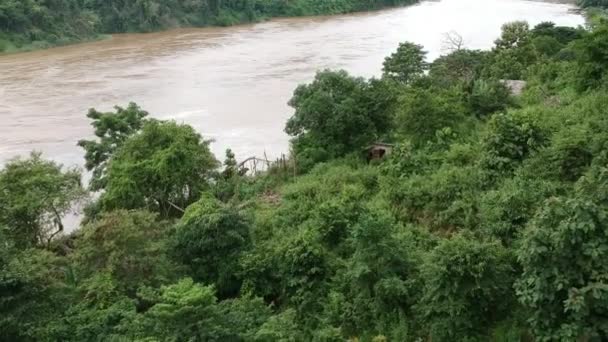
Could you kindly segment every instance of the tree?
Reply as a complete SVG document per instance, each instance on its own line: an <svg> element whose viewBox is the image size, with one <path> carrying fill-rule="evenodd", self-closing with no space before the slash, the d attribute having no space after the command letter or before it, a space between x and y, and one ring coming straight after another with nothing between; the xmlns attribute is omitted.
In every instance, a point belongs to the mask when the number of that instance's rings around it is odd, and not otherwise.
<svg viewBox="0 0 608 342"><path fill-rule="evenodd" d="M539 177L530 179L519 177L515 177L510 179L506 179L498 188L484 193L479 202L479 227L490 236L501 240L503 244L510 247L519 241L528 223L542 204L544 200L557 194L560 189L558 183L545 181Z"/></svg>
<svg viewBox="0 0 608 342"><path fill-rule="evenodd" d="M528 117L518 115L506 114L508 115L500 114L492 117L488 124L488 129L483 138L483 147L484 154L482 161L482 165L489 170L498 171L512 171L515 166L526 158L532 153L544 145L547 139L546 134L539 126Z"/></svg>
<svg viewBox="0 0 608 342"><path fill-rule="evenodd" d="M426 56L426 52L421 45L416 44L409 42L399 43L398 50L386 58L383 64L383 75L402 83L408 84L422 76L428 65L425 60Z"/></svg>
<svg viewBox="0 0 608 342"><path fill-rule="evenodd" d="M608 1L604 0L580 0L579 3L581 7L604 7L602 8L608 7Z"/></svg>
<svg viewBox="0 0 608 342"><path fill-rule="evenodd" d="M528 23L524 21L514 21L516 22L507 23L502 26L501 37L494 41L496 50L511 49L523 46L529 43L530 37L530 31Z"/></svg>
<svg viewBox="0 0 608 342"><path fill-rule="evenodd" d="M586 34L577 42L576 46L579 56L577 59L578 65L578 79L579 89L586 90L602 86L608 84L608 63L605 62L608 58L608 20L602 20L599 24L594 27L592 31Z"/></svg>
<svg viewBox="0 0 608 342"><path fill-rule="evenodd" d="M163 340L180 341L184 340L195 341L203 341L214 340L225 333L217 307L217 300L213 286L204 286L195 282L191 279L185 278L174 284L162 287L157 298L147 298L148 301L157 302L143 315L142 329L138 334Z"/></svg>
<svg viewBox="0 0 608 342"><path fill-rule="evenodd" d="M65 281L65 272L66 260L46 250L34 249L19 250L0 238L0 341L29 341L52 340L48 335L49 328L57 317L61 315L66 308L72 301L74 293L73 288Z"/></svg>
<svg viewBox="0 0 608 342"><path fill-rule="evenodd" d="M539 36L532 39L531 43L534 47L535 51L540 55L546 57L552 57L556 55L561 51L564 46L555 38L548 36Z"/></svg>
<svg viewBox="0 0 608 342"><path fill-rule="evenodd" d="M69 283L76 294L72 303L65 303L61 310L47 326L47 335L44 340L55 341L70 341L113 340L124 340L124 328L133 326L137 311L145 308L148 303L135 301L133 292L130 297L125 294L122 285L106 270L101 270L88 277L81 278L72 272L72 268L67 268L66 273L69 277Z"/></svg>
<svg viewBox="0 0 608 342"><path fill-rule="evenodd" d="M343 156L348 153L357 152L386 132L390 124L390 107L392 98L386 95L379 97L374 96L381 89L385 89L386 85L379 81L367 82L361 78L350 77L345 71L326 71L318 72L312 84L298 86L289 104L295 109L295 114L288 120L285 130L293 138L292 143L300 168L305 168L316 162Z"/></svg>
<svg viewBox="0 0 608 342"><path fill-rule="evenodd" d="M537 337L544 340L605 340L608 336L608 329L605 315L608 309L608 268L605 261L608 257L608 212L605 206L586 199L584 195L571 198L553 198L548 200L537 214L526 230L523 242L518 250L518 259L524 270L517 283L517 290L520 300L532 313L530 321Z"/></svg>
<svg viewBox="0 0 608 342"><path fill-rule="evenodd" d="M430 64L429 75L435 84L445 87L456 85L467 85L479 76L479 74L487 58L487 52L474 50L460 49L438 58Z"/></svg>
<svg viewBox="0 0 608 342"><path fill-rule="evenodd" d="M114 288L120 293L133 297L140 286L157 286L168 283L180 274L180 269L173 264L168 256L166 240L169 228L167 223L157 221L157 215L143 211L129 211L121 210L102 214L97 220L90 223L77 232L74 243L76 251L70 256L73 261L77 278L89 278L99 274L106 274L114 284Z"/></svg>
<svg viewBox="0 0 608 342"><path fill-rule="evenodd" d="M230 179L238 175L237 161L236 160L235 155L232 151L231 149L227 149L226 152L226 158L223 165L224 165L224 171L223 169L222 176L226 179Z"/></svg>
<svg viewBox="0 0 608 342"><path fill-rule="evenodd" d="M512 288L514 277L513 259L508 251L496 242L479 242L458 234L457 236L443 240L431 253L423 266L424 292L419 308L430 330L430 334L433 340L461 340L485 335L491 327L502 319L516 301Z"/></svg>
<svg viewBox="0 0 608 342"><path fill-rule="evenodd" d="M127 327L125 335L131 340L194 341L251 341L262 325L267 321L271 314L269 308L259 299L246 297L218 302L213 286L206 286L195 282L190 278L185 278L176 283L158 289L140 293L142 300L153 304L150 308L141 314L132 322Z"/></svg>
<svg viewBox="0 0 608 342"><path fill-rule="evenodd" d="M512 79L517 80L522 79L528 66L533 64L537 61L537 56L531 41L531 36L529 26L526 22L519 21L503 24L501 37L495 41L495 45L491 62L487 67L487 73L491 77L501 79Z"/></svg>
<svg viewBox="0 0 608 342"><path fill-rule="evenodd" d="M544 36L550 37L556 39L559 43L564 45L569 43L574 40L580 39L584 33L584 29L565 26L557 26L551 22L542 22L534 27L531 31L532 36L537 38Z"/></svg>
<svg viewBox="0 0 608 342"><path fill-rule="evenodd" d="M428 89L420 88L412 88L403 93L399 100L397 108L395 125L397 130L403 137L412 141L416 146L420 146L434 139L437 131L447 127L454 129L461 125L467 121L464 111L463 99L460 94L452 90L447 90L432 88Z"/></svg>
<svg viewBox="0 0 608 342"><path fill-rule="evenodd" d="M226 149L226 157L223 164L223 168L213 187L214 193L217 198L225 202L235 198L240 187L243 170L239 169L235 155L231 149Z"/></svg>
<svg viewBox="0 0 608 342"><path fill-rule="evenodd" d="M95 129L95 135L99 140L80 140L77 144L85 150L85 165L88 171L92 171L92 176L90 182L90 186L91 190L96 191L103 189L107 182L106 176L108 164L111 158L127 139L140 131L147 119L148 113L134 103L130 103L127 108L115 107L115 113L111 112L103 113L93 109L89 110L87 117L93 120L92 125Z"/></svg>
<svg viewBox="0 0 608 342"><path fill-rule="evenodd" d="M80 173L77 169L62 170L62 166L51 161L43 160L40 153L32 153L28 159L15 159L6 164L4 169L0 171L0 223L7 227L9 237L14 240L17 248L25 248L47 244L58 234L65 230L61 219L81 200L85 198L85 192L81 186Z"/></svg>
<svg viewBox="0 0 608 342"><path fill-rule="evenodd" d="M496 112L502 111L514 103L509 89L504 83L497 80L488 80L478 79L473 84L473 88L469 98L469 105L478 117L484 117Z"/></svg>
<svg viewBox="0 0 608 342"><path fill-rule="evenodd" d="M283 284L283 294L289 300L289 304L295 308L297 313L296 318L303 325L313 327L318 324L319 318L317 314L322 309L322 303L319 299L327 295L327 283L332 274L328 252L320 243L318 234L312 230L304 229L286 241L277 252L280 259L279 270Z"/></svg>
<svg viewBox="0 0 608 342"><path fill-rule="evenodd" d="M240 289L241 282L239 275L239 260L241 256L250 246L249 225L245 218L234 208L226 207L218 201L205 195L197 202L189 207L173 233L171 244L172 253L176 259L189 267L192 275L196 280L215 285L222 298L236 295Z"/></svg>
<svg viewBox="0 0 608 342"><path fill-rule="evenodd" d="M152 120L143 125L141 132L125 140L122 145L111 158L107 168L105 191L99 199L105 211L119 208L130 209L145 208L159 213L163 217L180 217L184 209L199 198L202 191L208 189L210 176L219 164L209 149L209 141L203 139L191 126L178 124L174 122L163 122Z"/></svg>
<svg viewBox="0 0 608 342"><path fill-rule="evenodd" d="M296 323L296 312L292 309L288 309L280 313L269 318L268 321L263 324L255 335L255 341L258 342L272 341L283 342L294 342L301 338L302 334Z"/></svg>
<svg viewBox="0 0 608 342"><path fill-rule="evenodd" d="M385 212L376 213L364 212L359 222L355 223L347 243L352 251L345 265L334 279L326 306L327 322L341 329L343 336L362 336L383 333L387 334L405 330L412 333L406 337L413 339L414 322L407 320L420 294L418 290L420 288L419 277L420 252L416 235L417 231L411 227L401 227ZM404 336L390 336L396 340L405 340Z"/></svg>
<svg viewBox="0 0 608 342"><path fill-rule="evenodd" d="M446 51L452 53L463 49L465 44L464 38L458 32L454 31L450 31L443 35L442 47L442 51Z"/></svg>

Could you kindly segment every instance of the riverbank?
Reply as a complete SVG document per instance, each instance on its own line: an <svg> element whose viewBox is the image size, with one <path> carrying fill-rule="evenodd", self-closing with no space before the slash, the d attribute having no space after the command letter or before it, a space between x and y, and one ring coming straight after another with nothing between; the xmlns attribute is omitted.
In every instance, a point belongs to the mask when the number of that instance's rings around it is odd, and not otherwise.
<svg viewBox="0 0 608 342"><path fill-rule="evenodd" d="M224 27L261 22L275 18L282 18L344 14L377 10L415 4L420 0L375 1L369 0L333 0L329 1L303 0L284 2L276 0L266 1L251 0L239 5L219 5L213 9L206 0L186 2L177 1L171 5L163 5L153 10L139 2L135 4L124 4L119 8L107 8L108 4L99 4L94 7L79 7L70 0L64 0L58 5L39 5L35 10L43 13L45 19L39 22L26 14L35 12L27 7L29 2L25 1L14 4L13 8L0 8L0 55L38 50L104 39L118 33L141 33L158 32L179 28Z"/></svg>
<svg viewBox="0 0 608 342"><path fill-rule="evenodd" d="M0 56L5 55L19 53L29 52L64 46L79 44L105 40L113 38L111 34L100 34L95 36L82 39L74 40L65 40L53 43L45 41L35 41L22 46L18 47L12 42L7 40L0 40Z"/></svg>

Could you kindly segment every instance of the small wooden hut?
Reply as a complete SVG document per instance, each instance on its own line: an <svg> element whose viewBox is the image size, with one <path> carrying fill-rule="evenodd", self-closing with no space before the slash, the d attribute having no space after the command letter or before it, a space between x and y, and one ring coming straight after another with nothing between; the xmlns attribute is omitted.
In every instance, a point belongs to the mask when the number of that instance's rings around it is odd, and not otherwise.
<svg viewBox="0 0 608 342"><path fill-rule="evenodd" d="M366 149L367 161L379 160L391 154L394 147L394 145L392 144L377 142L367 147Z"/></svg>

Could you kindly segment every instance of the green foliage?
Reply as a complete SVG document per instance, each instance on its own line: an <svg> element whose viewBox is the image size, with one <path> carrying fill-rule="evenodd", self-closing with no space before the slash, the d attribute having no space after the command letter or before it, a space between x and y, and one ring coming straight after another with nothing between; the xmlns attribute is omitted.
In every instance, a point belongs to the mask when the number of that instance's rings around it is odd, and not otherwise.
<svg viewBox="0 0 608 342"><path fill-rule="evenodd" d="M317 319L316 314L322 307L318 299L324 297L327 290L327 282L332 272L329 262L329 254L319 241L319 236L312 231L303 231L288 240L278 252L281 259L279 271L284 282L284 294L295 308L297 313L296 318L305 324L314 325Z"/></svg>
<svg viewBox="0 0 608 342"><path fill-rule="evenodd" d="M250 0L232 1L210 0L142 0L134 1L112 0L56 0L50 1L22 0L0 0L0 52L43 48L96 38L101 34L133 32L147 32L175 27L216 25L227 26L247 22L253 22L271 17L290 16L303 16L346 13L414 3L417 0L333 0L329 1L307 0Z"/></svg>
<svg viewBox="0 0 608 342"><path fill-rule="evenodd" d="M339 275L336 286L329 296L330 301L327 305L328 319L348 336L354 336L372 333L394 335L399 330L407 329L413 326L412 322L407 322L406 317L412 317L412 308L420 295L419 266L422 255L416 230L410 227L406 230L396 225L393 219L384 213L379 214L365 214L354 227L348 243L354 252Z"/></svg>
<svg viewBox="0 0 608 342"><path fill-rule="evenodd" d="M386 58L383 64L383 72L384 76L404 84L410 83L421 77L428 66L425 60L426 56L426 51L424 51L422 46L409 42L399 43L398 50Z"/></svg>
<svg viewBox="0 0 608 342"><path fill-rule="evenodd" d="M215 284L221 297L236 295L240 289L239 264L240 257L250 246L249 223L235 208L226 207L213 198L204 197L189 207L174 231L171 242L172 253L176 259L189 267L191 275L197 280L210 284Z"/></svg>
<svg viewBox="0 0 608 342"><path fill-rule="evenodd" d="M242 170L239 169L235 155L230 149L226 149L226 157L223 166L223 170L217 180L215 187L215 196L222 201L228 201L235 198L238 194L242 184L243 183Z"/></svg>
<svg viewBox="0 0 608 342"><path fill-rule="evenodd" d="M525 75L527 68L537 61L537 55L531 42L531 35L529 25L525 22L517 21L503 25L501 37L495 41L494 53L492 57L492 61L486 68L485 73L491 77L499 79L521 80Z"/></svg>
<svg viewBox="0 0 608 342"><path fill-rule="evenodd" d="M434 82L441 86L446 87L463 84L467 85L478 77L487 57L487 52L472 50L461 49L453 52L447 55L441 56L431 63L429 67L429 75Z"/></svg>
<svg viewBox="0 0 608 342"><path fill-rule="evenodd" d="M167 223L157 222L157 215L142 211L130 211L121 210L103 214L96 220L83 227L76 236L74 243L76 250L71 256L75 263L76 278L88 278L96 274L106 274L117 283L116 288L123 293L133 295L140 286L156 286L166 283L179 275L179 269L169 260L166 240L168 233Z"/></svg>
<svg viewBox="0 0 608 342"><path fill-rule="evenodd" d="M543 37L543 36L555 39L555 40L564 45L581 38L585 31L580 28L575 28L563 26L557 26L551 22L542 22L534 27L531 31L532 36L536 38Z"/></svg>
<svg viewBox="0 0 608 342"><path fill-rule="evenodd" d="M98 273L80 283L76 289L78 296L73 305L69 306L62 312L49 324L50 328L46 340L76 341L91 340L124 340L123 335L125 328L120 325L130 325L136 316L136 301L122 294L115 279L106 273Z"/></svg>
<svg viewBox="0 0 608 342"><path fill-rule="evenodd" d="M260 299L243 298L220 302L216 300L214 287L195 283L191 278L185 278L174 284L161 287L160 290L142 294L145 300L154 303L146 312L138 315L126 329L125 335L130 336L130 340L173 341L251 341L260 327L270 317L270 311Z"/></svg>
<svg viewBox="0 0 608 342"><path fill-rule="evenodd" d="M520 47L526 45L529 41L530 30L527 22L519 21L508 23L502 26L502 30L501 37L495 40L495 45L497 50L502 50L515 48Z"/></svg>
<svg viewBox="0 0 608 342"><path fill-rule="evenodd" d="M608 7L608 2L605 0L579 0L579 2L578 2L581 7Z"/></svg>
<svg viewBox="0 0 608 342"><path fill-rule="evenodd" d="M226 152L226 158L224 162L224 169L222 173L222 176L226 179L230 179L238 175L239 170L238 170L237 166L237 162L235 158L235 154L229 149L227 149Z"/></svg>
<svg viewBox="0 0 608 342"><path fill-rule="evenodd" d="M457 130L462 126L466 125L467 121L465 110L464 100L461 94L451 89L435 89L413 88L407 90L400 96L395 120L396 130L405 138L410 140L414 145L419 146L423 145L430 141L434 140L438 131L444 128L449 128Z"/></svg>
<svg viewBox="0 0 608 342"><path fill-rule="evenodd" d="M583 38L577 41L577 49L580 55L577 59L579 67L579 87L584 90L608 85L608 63L606 63L608 56L608 20L602 20L599 24L594 27L592 31L584 35Z"/></svg>
<svg viewBox="0 0 608 342"><path fill-rule="evenodd" d="M311 84L298 87L289 103L295 110L295 114L288 120L285 130L292 137L293 149L300 168L305 171L311 168L314 163L342 156L354 152L360 152L366 146L385 133L390 125L390 112L391 98L375 97L384 85L379 81L368 82L360 78L351 77L344 71L324 71L318 73Z"/></svg>
<svg viewBox="0 0 608 342"><path fill-rule="evenodd" d="M96 191L103 189L107 183L107 169L110 159L129 137L139 132L147 120L148 112L144 111L134 103L130 103L127 108L115 107L116 112L101 113L92 108L88 113L87 117L93 120L92 125L95 129L94 133L98 140L80 140L77 144L85 150L85 165L88 171L92 171L90 186L91 190Z"/></svg>
<svg viewBox="0 0 608 342"><path fill-rule="evenodd" d="M484 156L482 162L485 168L495 171L510 171L519 163L544 144L546 138L544 132L535 122L524 116L518 116L510 114L493 116L488 124L488 128L483 141Z"/></svg>
<svg viewBox="0 0 608 342"><path fill-rule="evenodd" d="M419 309L427 322L433 340L460 340L482 336L493 323L508 312L515 300L512 288L514 277L513 259L508 251L496 242L478 242L459 235L443 241L431 252L423 267L425 286Z"/></svg>
<svg viewBox="0 0 608 342"><path fill-rule="evenodd" d="M64 272L65 260L47 251L33 249L17 250L0 241L0 339L4 341L19 341L44 340L49 330L54 328L50 323L57 316L61 314L66 304L70 302L73 291L64 281Z"/></svg>
<svg viewBox="0 0 608 342"><path fill-rule="evenodd" d="M9 43L4 45L0 44L0 53L4 51L10 51L9 47L18 48L38 48L95 38L97 34L98 17L93 13L85 9L81 1L73 0L38 1L33 0L0 0L0 39L6 37Z"/></svg>
<svg viewBox="0 0 608 342"><path fill-rule="evenodd" d="M552 57L559 53L563 47L557 39L549 36L540 36L535 38L531 42L538 54L545 57Z"/></svg>
<svg viewBox="0 0 608 342"><path fill-rule="evenodd" d="M145 328L144 332L161 340L208 340L214 336L217 322L215 321L218 317L215 294L212 286L202 286L195 283L190 279L184 279L176 284L161 288L157 303L146 312L143 324Z"/></svg>
<svg viewBox="0 0 608 342"><path fill-rule="evenodd" d="M4 169L0 170L0 224L7 227L7 236L13 240L18 248L26 248L50 243L51 239L64 230L62 219L76 203L84 198L85 194L80 181L80 172L76 169L62 170L62 166L50 161L42 159L41 154L33 152L28 159L15 159L6 164Z"/></svg>
<svg viewBox="0 0 608 342"><path fill-rule="evenodd" d="M507 180L496 189L486 192L480 200L479 215L481 228L491 236L499 239L508 246L512 244L519 239L526 225L531 219L543 200L559 193L559 185L555 183L536 179L522 179L520 176Z"/></svg>
<svg viewBox="0 0 608 342"><path fill-rule="evenodd" d="M204 140L191 126L181 125L174 122L161 122L153 120L142 125L141 132L125 140L112 156L107 167L105 191L100 198L100 202L105 210L111 210L117 208L135 209L143 208L160 213L162 217L172 217L181 215L179 208L184 208L198 199L202 191L208 189L211 173L217 166L217 161L209 149L209 141Z"/></svg>
<svg viewBox="0 0 608 342"><path fill-rule="evenodd" d="M523 267L523 272L517 284L518 294L522 303L531 309L532 315L530 321L536 335L543 340L602 340L608 337L608 331L605 320L605 313L608 308L608 294L607 290L608 274L605 261L608 252L606 229L608 224L606 206L585 198L587 194L581 194L572 198L554 198L546 202L530 224L525 234L522 246L518 249L518 258Z"/></svg>
<svg viewBox="0 0 608 342"><path fill-rule="evenodd" d="M255 341L292 342L298 341L301 334L297 327L295 318L296 314L294 310L289 309L279 314L271 317L264 323L255 335Z"/></svg>
<svg viewBox="0 0 608 342"><path fill-rule="evenodd" d="M379 80L355 78L342 71L321 71L312 83L298 87L291 102L296 111L285 129L292 135L293 160L302 174L288 174L276 167L261 175L245 175L229 149L221 171L205 140L189 126L152 120L136 104L109 114L90 111L98 140L81 142L100 198L81 230L51 241L45 231L58 225L49 216L49 202L67 210L82 193L77 174L38 157L8 162L0 176L0 341L384 341L607 341L608 227L608 97L605 86L604 28L599 20L587 31L543 23L530 30L525 23L507 24L493 51L457 50L431 63L427 74L407 68L424 60L421 47L404 48L387 60L394 73ZM231 20L252 20L261 13L336 13L386 4L369 0L289 1L269 0L229 2L188 1L192 23L202 9ZM184 1L87 2L82 5L121 9L132 17L110 22L120 28L153 28L171 21L173 10L187 2ZM382 159L367 161L362 158L365 145L378 140L397 141ZM523 95L513 100L500 79L519 76L527 82Z"/></svg>
<svg viewBox="0 0 608 342"><path fill-rule="evenodd" d="M420 223L433 230L450 231L475 224L476 201L475 194L482 186L482 176L479 169L472 167L457 167L445 165L429 174L412 176L402 181L391 190L391 196L394 203L404 212L400 215L405 220Z"/></svg>
<svg viewBox="0 0 608 342"><path fill-rule="evenodd" d="M470 107L480 118L496 112L503 111L512 104L513 100L512 100L510 91L505 84L497 80L486 80L480 79L474 82L472 91L469 99Z"/></svg>

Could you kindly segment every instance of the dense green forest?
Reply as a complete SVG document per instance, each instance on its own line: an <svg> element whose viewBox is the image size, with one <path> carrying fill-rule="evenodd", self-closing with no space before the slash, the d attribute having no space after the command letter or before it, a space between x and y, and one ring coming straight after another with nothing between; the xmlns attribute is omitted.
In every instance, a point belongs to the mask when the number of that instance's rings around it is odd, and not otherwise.
<svg viewBox="0 0 608 342"><path fill-rule="evenodd" d="M608 1L606 0L580 0L579 3L580 6L585 7L599 7L604 8L608 7Z"/></svg>
<svg viewBox="0 0 608 342"><path fill-rule="evenodd" d="M136 0L0 0L0 52L7 52L40 48L99 38L103 34L131 32L146 32L175 27L219 25L224 26L257 21L272 17L335 14L377 9L384 7L411 4L418 0Z"/></svg>
<svg viewBox="0 0 608 342"><path fill-rule="evenodd" d="M284 129L292 138L290 156L258 176L249 176L229 149L222 163L208 149L211 143L188 125L156 120L134 103L107 113L91 110L88 114L97 138L80 142L91 177L88 187L82 184L80 170L62 167L37 153L8 162L0 172L0 341L596 341L608 340L608 21L596 19L588 29L560 27L548 22L531 28L524 22L507 23L491 51L472 51L456 45L448 53L429 63L423 47L405 41L384 61L382 78L357 78L344 71L320 70L313 81L297 88L289 104L296 110ZM81 229L65 235L61 217L77 206L86 207ZM395 144L391 154L380 160L367 161L365 147L378 140ZM520 79L528 82L522 95L512 96L503 79Z"/></svg>

